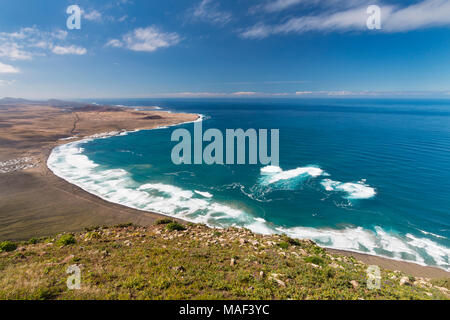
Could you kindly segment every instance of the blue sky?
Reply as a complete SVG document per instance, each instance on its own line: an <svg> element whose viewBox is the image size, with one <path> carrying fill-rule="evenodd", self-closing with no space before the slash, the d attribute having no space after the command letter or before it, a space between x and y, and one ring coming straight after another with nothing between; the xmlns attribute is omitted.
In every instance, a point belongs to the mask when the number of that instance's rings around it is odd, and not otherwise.
<svg viewBox="0 0 450 320"><path fill-rule="evenodd" d="M5 0L0 3L0 97L55 98L174 97L258 97L379 96L450 97L450 0L381 1L369 0L167 0L163 1L141 0L113 0L109 1L67 0ZM77 5L82 9L81 30L70 30L66 27L67 9L71 5ZM381 29L368 30L366 23L369 16L366 10L369 5L378 5L381 9Z"/></svg>

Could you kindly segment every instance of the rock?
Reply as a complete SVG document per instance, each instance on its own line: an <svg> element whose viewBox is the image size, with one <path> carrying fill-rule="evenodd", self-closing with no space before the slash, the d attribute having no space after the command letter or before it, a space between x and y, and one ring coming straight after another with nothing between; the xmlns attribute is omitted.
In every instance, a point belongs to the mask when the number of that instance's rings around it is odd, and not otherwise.
<svg viewBox="0 0 450 320"><path fill-rule="evenodd" d="M230 266L235 266L236 261L234 260L236 259L232 258L231 257Z"/></svg>
<svg viewBox="0 0 450 320"><path fill-rule="evenodd" d="M173 267L173 271L174 270L178 272L184 272L186 271L184 267L182 266L175 266L177 267Z"/></svg>
<svg viewBox="0 0 450 320"><path fill-rule="evenodd" d="M306 251L305 250L300 248L299 250L298 248L298 252L301 254L299 255L306 256L308 255Z"/></svg>
<svg viewBox="0 0 450 320"><path fill-rule="evenodd" d="M406 285L410 286L412 285L410 281L409 282L409 278L405 276L406 277L402 277L400 280L400 285Z"/></svg>
<svg viewBox="0 0 450 320"><path fill-rule="evenodd" d="M264 272L262 271L261 270L259 274L262 279L264 276Z"/></svg>
<svg viewBox="0 0 450 320"><path fill-rule="evenodd" d="M286 287L286 284L281 280L277 278L281 275L273 273L269 278L269 280L273 280L279 284L277 285L283 286L281 287Z"/></svg>
<svg viewBox="0 0 450 320"><path fill-rule="evenodd" d="M359 287L359 283L355 280L354 280L350 281L350 282L355 290L356 289Z"/></svg>
<svg viewBox="0 0 450 320"><path fill-rule="evenodd" d="M74 255L70 255L68 256L60 262L60 264L64 264L67 263L75 257Z"/></svg>
<svg viewBox="0 0 450 320"><path fill-rule="evenodd" d="M337 264L337 263L334 262L329 265L329 266L333 268L338 269L336 268L344 269L342 266Z"/></svg>
<svg viewBox="0 0 450 320"><path fill-rule="evenodd" d="M285 287L286 287L286 284L282 281L276 278L272 279L275 280L280 286Z"/></svg>
<svg viewBox="0 0 450 320"><path fill-rule="evenodd" d="M124 245L129 246L129 248L132 244L130 240L126 240L125 242L124 240Z"/></svg>

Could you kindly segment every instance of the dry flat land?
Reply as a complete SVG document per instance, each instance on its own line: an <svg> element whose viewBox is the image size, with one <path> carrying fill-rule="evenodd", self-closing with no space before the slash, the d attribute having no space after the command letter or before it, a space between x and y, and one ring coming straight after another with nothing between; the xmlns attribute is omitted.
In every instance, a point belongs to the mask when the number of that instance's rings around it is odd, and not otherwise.
<svg viewBox="0 0 450 320"><path fill-rule="evenodd" d="M89 106L73 108L58 108L47 106L16 104L12 105L0 105L0 239L22 240L67 231L79 231L86 227L94 225L108 225L126 222L130 222L146 225L151 224L158 215L127 208L106 202L53 175L46 165L47 157L56 145L76 140L61 141L60 139L75 136L79 139L86 136L100 133L125 130L148 129L195 120L199 116L191 114L177 114L158 111L138 111L122 108Z"/></svg>

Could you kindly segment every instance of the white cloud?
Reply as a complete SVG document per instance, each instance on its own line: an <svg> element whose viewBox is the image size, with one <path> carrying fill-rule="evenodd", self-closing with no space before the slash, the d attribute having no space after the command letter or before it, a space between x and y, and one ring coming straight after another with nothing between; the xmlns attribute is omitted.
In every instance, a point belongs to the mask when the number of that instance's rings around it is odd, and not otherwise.
<svg viewBox="0 0 450 320"><path fill-rule="evenodd" d="M116 39L111 39L113 40L108 41L106 45L106 46L115 47L122 47L123 45L123 44L120 40Z"/></svg>
<svg viewBox="0 0 450 320"><path fill-rule="evenodd" d="M252 96L258 94L255 92L246 92L240 91L242 92L236 92L232 93L232 95L237 96Z"/></svg>
<svg viewBox="0 0 450 320"><path fill-rule="evenodd" d="M51 37L52 37L59 40L65 40L67 38L68 32L64 30L59 30L55 31L51 33Z"/></svg>
<svg viewBox="0 0 450 320"><path fill-rule="evenodd" d="M35 27L27 27L21 29L18 31L9 33L5 32L0 32L0 57L4 57L13 60L30 60L35 56L40 56L45 55L48 50L55 50L58 52L62 52L58 47L54 45L54 42L59 42L64 40L68 37L68 32L61 29L50 31L42 31Z"/></svg>
<svg viewBox="0 0 450 320"><path fill-rule="evenodd" d="M300 3L304 1L305 0L276 0L274 1L272 3L272 1L264 5L264 9L269 12L281 11L295 5Z"/></svg>
<svg viewBox="0 0 450 320"><path fill-rule="evenodd" d="M151 26L146 28L139 28L123 36L122 40L114 39L110 41L105 45L115 47L125 47L131 50L135 51L139 51L152 52L160 48L163 48L173 46L177 44L181 41L181 37L176 33L168 33L162 32L154 26Z"/></svg>
<svg viewBox="0 0 450 320"><path fill-rule="evenodd" d="M97 22L102 20L102 15L99 11L95 10L93 10L87 13L83 12L82 13L82 17L87 20L92 21L97 21Z"/></svg>
<svg viewBox="0 0 450 320"><path fill-rule="evenodd" d="M76 55L83 55L87 53L87 51L85 48L72 45L70 46L55 46L52 48L52 52L59 55L65 55L69 54Z"/></svg>
<svg viewBox="0 0 450 320"><path fill-rule="evenodd" d="M228 23L232 20L232 15L228 12L220 10L218 4L213 2L213 0L202 0L192 11L191 15L193 20L196 20L215 24L224 25Z"/></svg>
<svg viewBox="0 0 450 320"><path fill-rule="evenodd" d="M389 15L382 19L383 23L383 29L390 32L405 31L423 28L445 26L450 26L450 0L426 0L401 9L393 10Z"/></svg>
<svg viewBox="0 0 450 320"><path fill-rule="evenodd" d="M32 59L32 53L23 50L21 45L18 44L13 42L7 42L1 43L0 41L0 56L8 58L12 60L28 60Z"/></svg>
<svg viewBox="0 0 450 320"><path fill-rule="evenodd" d="M269 25L260 22L240 33L241 38L259 39L277 34L302 33L311 31L330 32L338 32L356 30L367 30L366 22L369 16L367 13L367 5L350 8L342 11L329 10L319 15L315 15L294 17L282 23ZM381 17L382 31L387 32L397 32L413 30L431 27L437 27L450 26L450 1L446 0L423 0L422 2L416 3L402 8L388 5L381 6ZM354 3L359 3L359 1L354 1Z"/></svg>
<svg viewBox="0 0 450 320"><path fill-rule="evenodd" d="M16 68L10 65L4 64L0 62L0 73L18 73L20 72L19 69Z"/></svg>

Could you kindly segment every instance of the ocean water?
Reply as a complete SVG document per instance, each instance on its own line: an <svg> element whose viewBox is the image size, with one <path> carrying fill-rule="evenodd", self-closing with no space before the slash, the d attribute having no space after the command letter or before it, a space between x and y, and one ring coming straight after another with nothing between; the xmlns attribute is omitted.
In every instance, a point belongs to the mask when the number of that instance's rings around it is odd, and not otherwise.
<svg viewBox="0 0 450 320"><path fill-rule="evenodd" d="M160 106L163 110L197 113L203 114L203 131L209 128L228 129L280 129L280 167L257 165L174 165L171 161L171 151L177 142L170 142L171 132L180 126L193 131L193 123L161 129L132 132L111 137L69 143L54 149L48 161L49 168L57 175L106 200L142 210L154 211L191 221L204 223L216 227L239 226L261 233L284 233L297 238L310 238L323 246L360 252L436 266L450 271L450 100L345 100L341 99L307 100L135 100L95 101L101 103L131 106Z"/></svg>

